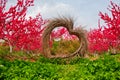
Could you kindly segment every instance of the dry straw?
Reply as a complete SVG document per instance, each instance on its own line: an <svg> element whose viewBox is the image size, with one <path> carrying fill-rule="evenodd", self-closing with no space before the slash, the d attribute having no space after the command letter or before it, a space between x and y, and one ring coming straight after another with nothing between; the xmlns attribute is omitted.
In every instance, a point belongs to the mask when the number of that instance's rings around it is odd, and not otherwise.
<svg viewBox="0 0 120 80"><path fill-rule="evenodd" d="M82 57L84 56L84 55L87 51L87 45L88 47L86 35L85 29L84 31L81 27L74 29L73 25L74 27L74 22L72 18L68 18L62 17L64 18L56 18L52 19L48 22L47 26L44 31L43 34L42 39L43 43L42 41L43 45L42 43L43 47L43 54L45 57L52 58L70 58L75 56L78 55ZM49 44L50 39L50 35L53 29L57 27L61 27L61 26L66 28L68 31L70 35L76 35L78 37L80 44L79 48L74 52L68 55L62 56L55 56L51 55L51 52Z"/></svg>

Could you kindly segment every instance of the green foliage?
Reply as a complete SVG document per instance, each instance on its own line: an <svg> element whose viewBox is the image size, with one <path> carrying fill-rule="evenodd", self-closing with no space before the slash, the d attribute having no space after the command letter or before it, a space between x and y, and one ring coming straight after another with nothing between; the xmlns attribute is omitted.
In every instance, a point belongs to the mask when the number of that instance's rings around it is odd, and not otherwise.
<svg viewBox="0 0 120 80"><path fill-rule="evenodd" d="M56 54L67 54L72 53L77 50L77 49L79 46L80 45L78 40L77 39L75 40L65 40L55 41L54 40L53 45L51 49L52 54L58 53Z"/></svg>
<svg viewBox="0 0 120 80"><path fill-rule="evenodd" d="M0 45L0 56L3 55L5 55L9 53L9 46ZM0 42L0 44L1 44L1 43Z"/></svg>
<svg viewBox="0 0 120 80"><path fill-rule="evenodd" d="M119 58L120 60L120 55L114 56L108 55L104 55L99 58L99 59L92 61L88 59L82 58L76 58L72 60L54 59L47 59L43 57L40 57L36 62L32 62L19 60L9 61L1 59L0 60L0 80L119 80L120 78L120 65ZM70 61L69 62L69 63L66 62Z"/></svg>

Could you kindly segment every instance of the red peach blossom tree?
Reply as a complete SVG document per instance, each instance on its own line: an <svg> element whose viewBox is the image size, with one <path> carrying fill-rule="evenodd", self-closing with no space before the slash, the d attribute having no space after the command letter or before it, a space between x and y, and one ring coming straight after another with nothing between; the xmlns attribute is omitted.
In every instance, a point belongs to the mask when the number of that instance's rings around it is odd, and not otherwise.
<svg viewBox="0 0 120 80"><path fill-rule="evenodd" d="M51 36L51 38L56 39L58 38L66 40L74 40L78 38L74 35L70 35L67 29L63 27L59 27L61 28L58 28L52 31Z"/></svg>
<svg viewBox="0 0 120 80"><path fill-rule="evenodd" d="M111 4L108 8L109 12L110 10L111 16L106 13L104 13L100 12L99 14L100 18L104 21L106 25L102 27L101 27L99 22L99 29L95 29L90 31L88 35L89 45L89 47L90 51L95 52L107 51L112 48L116 49L120 49L120 6L116 4L111 1L110 4Z"/></svg>
<svg viewBox="0 0 120 80"><path fill-rule="evenodd" d="M18 50L30 50L41 49L41 37L43 29L43 27L42 27L45 23L45 22L42 18L40 14L39 14L34 18L30 17L29 19L26 19L26 13L28 9L28 7L33 6L33 4L34 0L17 0L17 4L15 6L11 6L8 10L7 12L6 7L7 0L0 0L0 17L1 15L0 20L0 39L6 40L4 41L9 45L10 49L10 53L11 51L12 53L13 47Z"/></svg>

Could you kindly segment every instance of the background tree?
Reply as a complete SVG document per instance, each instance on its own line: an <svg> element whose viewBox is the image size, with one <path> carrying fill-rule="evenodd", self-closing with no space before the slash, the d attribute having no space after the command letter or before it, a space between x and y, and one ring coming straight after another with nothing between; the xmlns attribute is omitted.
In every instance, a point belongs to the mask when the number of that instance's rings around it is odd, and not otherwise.
<svg viewBox="0 0 120 80"><path fill-rule="evenodd" d="M41 49L41 36L43 29L43 27L42 27L44 24L45 23L40 14L39 14L34 18L30 17L29 19L26 19L26 13L28 9L28 7L33 6L33 4L34 0L17 0L17 4L15 6L11 6L8 10L7 12L6 7L7 0L0 0L0 17L1 15L0 20L0 39L6 40L5 41L8 45L9 43L10 51L11 53L13 48L13 47L18 50L30 50Z"/></svg>
<svg viewBox="0 0 120 80"><path fill-rule="evenodd" d="M102 20L103 20L106 25L105 25L101 27L99 22L98 26L99 24L99 29L95 29L90 31L88 35L89 37L88 36L89 42L89 47L90 51L96 52L96 51L100 52L103 51L107 51L114 48L114 50L120 49L120 6L115 3L114 4L111 0L110 5L108 8L109 12L110 10L111 15L109 15L106 13L104 13L100 12L99 15ZM116 53L115 51L114 53Z"/></svg>

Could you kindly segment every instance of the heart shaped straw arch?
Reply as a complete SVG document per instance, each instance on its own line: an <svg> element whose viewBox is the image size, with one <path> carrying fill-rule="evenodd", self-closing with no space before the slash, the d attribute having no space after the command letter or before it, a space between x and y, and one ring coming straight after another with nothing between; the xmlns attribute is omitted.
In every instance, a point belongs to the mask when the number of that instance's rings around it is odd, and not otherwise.
<svg viewBox="0 0 120 80"><path fill-rule="evenodd" d="M50 48L49 43L50 39L50 35L53 29L57 27L61 27L61 26L66 28L68 31L70 35L76 35L78 37L80 44L79 48L74 52L68 55L64 56L59 56L59 58L67 58L73 57L77 55L80 55L82 58L87 51L87 47L88 47L86 35L85 30L81 29L83 28L78 28L74 29L73 25L74 27L74 22L72 18L67 18L63 17L65 18L56 18L52 19L48 22L47 26L44 31L42 37L42 41L43 45L42 43L43 49L43 55L48 58L58 58L57 56L53 56L52 57Z"/></svg>

